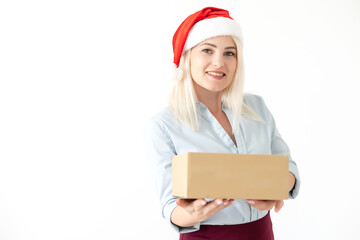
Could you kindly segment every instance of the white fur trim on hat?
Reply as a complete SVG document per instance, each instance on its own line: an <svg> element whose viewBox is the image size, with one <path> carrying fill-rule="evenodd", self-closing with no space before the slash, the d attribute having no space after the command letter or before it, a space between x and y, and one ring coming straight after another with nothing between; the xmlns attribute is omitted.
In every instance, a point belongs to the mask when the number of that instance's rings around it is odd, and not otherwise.
<svg viewBox="0 0 360 240"><path fill-rule="evenodd" d="M183 53L188 50L205 40L213 37L220 36L234 36L239 39L241 43L243 43L241 27L237 22L229 18L221 17L217 17L215 18L205 19L196 23L191 29L187 37L185 44L183 48Z"/></svg>

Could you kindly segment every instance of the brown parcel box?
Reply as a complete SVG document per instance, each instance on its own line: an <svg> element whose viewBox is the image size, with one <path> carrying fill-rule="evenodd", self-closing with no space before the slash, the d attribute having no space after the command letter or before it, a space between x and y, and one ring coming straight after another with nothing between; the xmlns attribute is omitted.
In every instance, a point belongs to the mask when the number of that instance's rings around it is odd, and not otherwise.
<svg viewBox="0 0 360 240"><path fill-rule="evenodd" d="M184 198L218 198L241 199L254 199L273 200L288 199L289 191L288 192L289 182L288 156L280 155L235 154L227 153L198 153L192 152L179 155L173 157L172 162L172 190L173 196Z"/></svg>

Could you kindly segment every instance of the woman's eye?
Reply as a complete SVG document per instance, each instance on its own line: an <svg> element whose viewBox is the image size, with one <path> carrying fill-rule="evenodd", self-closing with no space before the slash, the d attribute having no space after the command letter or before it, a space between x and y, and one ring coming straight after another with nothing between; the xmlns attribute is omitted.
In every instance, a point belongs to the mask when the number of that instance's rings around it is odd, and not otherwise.
<svg viewBox="0 0 360 240"><path fill-rule="evenodd" d="M207 53L211 53L213 52L209 49L203 49L202 52Z"/></svg>
<svg viewBox="0 0 360 240"><path fill-rule="evenodd" d="M231 52L225 52L225 55L228 56L235 56L236 54L235 53L230 51Z"/></svg>

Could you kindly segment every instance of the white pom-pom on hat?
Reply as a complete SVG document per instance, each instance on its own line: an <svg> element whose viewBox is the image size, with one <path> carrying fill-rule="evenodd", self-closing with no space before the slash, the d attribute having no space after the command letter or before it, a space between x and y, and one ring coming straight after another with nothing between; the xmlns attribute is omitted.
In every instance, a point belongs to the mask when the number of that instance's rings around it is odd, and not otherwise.
<svg viewBox="0 0 360 240"><path fill-rule="evenodd" d="M174 81L178 81L182 80L182 79L184 75L184 71L180 68L177 67L176 64L173 64L173 79Z"/></svg>

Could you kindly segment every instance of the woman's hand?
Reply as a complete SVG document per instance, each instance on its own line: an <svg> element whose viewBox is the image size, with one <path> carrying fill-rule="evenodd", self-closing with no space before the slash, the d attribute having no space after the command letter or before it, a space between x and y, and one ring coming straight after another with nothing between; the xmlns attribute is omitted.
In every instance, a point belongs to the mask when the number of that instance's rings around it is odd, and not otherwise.
<svg viewBox="0 0 360 240"><path fill-rule="evenodd" d="M283 206L284 205L284 201L282 200L246 200L248 204L249 204L253 207L257 209L262 211L269 210L273 209L275 206L275 212L279 212Z"/></svg>
<svg viewBox="0 0 360 240"><path fill-rule="evenodd" d="M231 205L235 201L233 200L222 199L218 199L208 202L203 198L201 199L178 199L176 203L177 203L178 207L174 210L171 216L171 220L174 224L185 227L188 226L192 226L196 224L206 220L221 210Z"/></svg>
<svg viewBox="0 0 360 240"><path fill-rule="evenodd" d="M246 200L248 204L252 206L257 209L262 211L269 210L273 209L275 206L275 212L279 212L284 205L284 201L282 200ZM293 188L296 180L294 175L290 172L289 173L289 190L290 192Z"/></svg>

